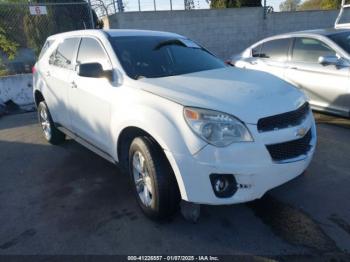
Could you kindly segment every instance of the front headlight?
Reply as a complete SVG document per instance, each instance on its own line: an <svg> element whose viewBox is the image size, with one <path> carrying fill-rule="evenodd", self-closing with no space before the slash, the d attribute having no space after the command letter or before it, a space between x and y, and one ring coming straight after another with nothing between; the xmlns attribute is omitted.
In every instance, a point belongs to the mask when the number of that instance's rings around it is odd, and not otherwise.
<svg viewBox="0 0 350 262"><path fill-rule="evenodd" d="M216 146L221 147L227 146L234 142L249 142L254 141L250 133L245 124L233 116L228 114L216 111L196 108L184 107L184 116L187 123L194 132L196 134L209 143Z"/></svg>

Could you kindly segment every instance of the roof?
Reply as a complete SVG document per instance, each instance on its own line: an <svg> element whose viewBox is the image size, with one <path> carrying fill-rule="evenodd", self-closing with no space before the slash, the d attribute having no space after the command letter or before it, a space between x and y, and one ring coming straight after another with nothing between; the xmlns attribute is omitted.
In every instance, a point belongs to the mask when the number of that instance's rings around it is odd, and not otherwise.
<svg viewBox="0 0 350 262"><path fill-rule="evenodd" d="M100 30L98 29L89 29L87 30L83 30L71 31L54 35L50 36L49 39L51 38L64 37L73 36L90 35L97 36L101 36L101 34L108 34L108 35L113 37L124 36L162 36L177 37L181 37L183 36L174 33L158 31L145 30L123 29Z"/></svg>
<svg viewBox="0 0 350 262"><path fill-rule="evenodd" d="M316 35L321 35L326 36L339 33L346 32L350 32L350 28L348 29L343 29L345 28L340 29L332 28L329 28L325 29L318 29L310 30L300 31L283 34L281 35L290 35L288 36L295 35L307 34Z"/></svg>
<svg viewBox="0 0 350 262"><path fill-rule="evenodd" d="M105 30L103 31L113 37L116 36L165 36L176 37L180 37L182 36L174 33L159 31L146 30L126 29L111 29L109 30Z"/></svg>

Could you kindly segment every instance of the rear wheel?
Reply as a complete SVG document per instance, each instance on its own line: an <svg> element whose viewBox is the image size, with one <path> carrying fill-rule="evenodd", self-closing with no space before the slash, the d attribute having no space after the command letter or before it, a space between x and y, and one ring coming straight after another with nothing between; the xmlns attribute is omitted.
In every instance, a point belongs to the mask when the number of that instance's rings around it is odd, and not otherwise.
<svg viewBox="0 0 350 262"><path fill-rule="evenodd" d="M65 140L65 134L64 134L56 128L52 119L46 103L43 101L39 103L38 108L38 114L39 122L42 128L45 139L50 143L55 145L63 143Z"/></svg>
<svg viewBox="0 0 350 262"><path fill-rule="evenodd" d="M147 137L138 137L132 141L129 152L129 171L134 188L135 195L140 206L144 213L149 217L153 219L162 219L167 218L174 214L179 207L180 195L174 174L164 154L157 144Z"/></svg>

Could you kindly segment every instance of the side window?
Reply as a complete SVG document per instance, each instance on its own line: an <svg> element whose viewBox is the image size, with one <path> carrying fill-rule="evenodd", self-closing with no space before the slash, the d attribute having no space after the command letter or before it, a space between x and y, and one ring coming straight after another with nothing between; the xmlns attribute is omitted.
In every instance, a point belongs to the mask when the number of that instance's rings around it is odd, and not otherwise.
<svg viewBox="0 0 350 262"><path fill-rule="evenodd" d="M53 40L47 40L42 48L42 49L39 55L38 60L40 60L43 55L44 55L47 50L51 45L53 42Z"/></svg>
<svg viewBox="0 0 350 262"><path fill-rule="evenodd" d="M282 62L287 60L287 57L290 43L291 39L287 38L283 39L272 40L264 43L263 44L261 50L261 52L260 57L268 59L275 61L279 61Z"/></svg>
<svg viewBox="0 0 350 262"><path fill-rule="evenodd" d="M49 59L49 63L50 65L54 65L56 53L57 49L56 48L50 56Z"/></svg>
<svg viewBox="0 0 350 262"><path fill-rule="evenodd" d="M56 49L51 55L49 59L49 64L52 64L58 67L64 68L72 70L73 68L73 63L74 55L76 51L80 39L78 38L67 38L69 39L65 39L62 43L60 43Z"/></svg>
<svg viewBox="0 0 350 262"><path fill-rule="evenodd" d="M292 61L303 62L314 63L318 63L318 60L320 56L332 55L336 55L335 51L330 48L329 46L322 42L318 40L310 38L296 38L295 41L292 56Z"/></svg>
<svg viewBox="0 0 350 262"><path fill-rule="evenodd" d="M100 63L105 71L112 68L111 67L110 61L104 50L101 45L98 41L92 38L82 38L82 40L79 49L77 58L77 62L78 64L89 63Z"/></svg>
<svg viewBox="0 0 350 262"><path fill-rule="evenodd" d="M252 57L261 57L261 50L262 44L261 44L257 46L256 45L253 49L252 47Z"/></svg>
<svg viewBox="0 0 350 262"><path fill-rule="evenodd" d="M69 38L64 40L64 42L60 43L56 51L55 61L54 63L55 65L60 67L69 69L73 69L73 61L77 46L79 42L79 38Z"/></svg>

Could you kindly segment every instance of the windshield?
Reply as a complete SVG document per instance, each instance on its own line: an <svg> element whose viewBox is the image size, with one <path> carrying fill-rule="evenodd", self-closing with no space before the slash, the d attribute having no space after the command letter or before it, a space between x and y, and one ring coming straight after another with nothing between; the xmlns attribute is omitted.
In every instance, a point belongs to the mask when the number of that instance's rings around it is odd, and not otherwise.
<svg viewBox="0 0 350 262"><path fill-rule="evenodd" d="M344 33L339 33L327 36L331 39L332 40L337 44L349 54L350 54L350 32L342 32Z"/></svg>
<svg viewBox="0 0 350 262"><path fill-rule="evenodd" d="M226 66L223 62L207 51L190 40L183 38L175 38L160 36L126 36L124 37L111 37L110 41L121 64L128 76L134 79L163 77L190 73L213 69L222 68Z"/></svg>

